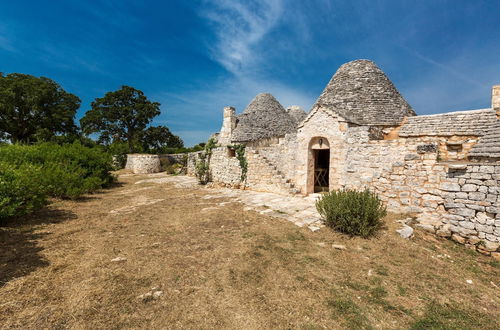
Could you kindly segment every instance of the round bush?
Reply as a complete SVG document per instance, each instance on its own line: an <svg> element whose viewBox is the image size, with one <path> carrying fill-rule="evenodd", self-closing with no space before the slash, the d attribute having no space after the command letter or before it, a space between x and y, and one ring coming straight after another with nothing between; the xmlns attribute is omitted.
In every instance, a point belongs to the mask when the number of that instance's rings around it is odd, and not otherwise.
<svg viewBox="0 0 500 330"><path fill-rule="evenodd" d="M47 195L45 186L41 182L42 172L40 166L30 164L26 164L19 166L14 166L4 162L0 162L0 220L10 217L26 215L42 207L47 204Z"/></svg>
<svg viewBox="0 0 500 330"><path fill-rule="evenodd" d="M383 224L382 219L387 213L386 208L376 194L369 191L341 190L339 191L333 191L322 196L316 203L316 208L325 221L326 225L340 232L355 236L368 237L374 234Z"/></svg>

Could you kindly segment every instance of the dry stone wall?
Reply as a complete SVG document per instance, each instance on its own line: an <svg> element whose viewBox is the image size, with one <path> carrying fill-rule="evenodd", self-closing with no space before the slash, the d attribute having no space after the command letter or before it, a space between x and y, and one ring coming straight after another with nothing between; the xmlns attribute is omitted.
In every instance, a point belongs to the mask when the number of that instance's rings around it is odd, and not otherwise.
<svg viewBox="0 0 500 330"><path fill-rule="evenodd" d="M217 147L212 150L212 154L210 162L210 167L212 179L215 182L223 183L228 185L235 186L241 184L241 177L242 171L240 166L237 157L230 157L229 152L227 147Z"/></svg>
<svg viewBox="0 0 500 330"><path fill-rule="evenodd" d="M402 139L387 141L370 141L358 144L353 140L348 152L345 174L342 178L342 187L360 189L368 188L378 193L381 199L385 201L390 211L413 214L419 227L445 237L450 237L459 242L475 246L478 250L486 254L496 252L500 244L500 164L451 163L438 161L438 155L436 146L438 142L435 138ZM358 129L358 135L359 141L363 140L362 129Z"/></svg>
<svg viewBox="0 0 500 330"><path fill-rule="evenodd" d="M156 173L161 171L160 157L158 155L144 154L127 154L127 162L125 168L130 170L134 173L139 174Z"/></svg>
<svg viewBox="0 0 500 330"><path fill-rule="evenodd" d="M269 160L284 177L291 180L295 177L296 165L296 156L297 146L298 146L296 133L288 134L283 137L277 138L266 144L252 145L246 146L250 150L255 150L262 156Z"/></svg>

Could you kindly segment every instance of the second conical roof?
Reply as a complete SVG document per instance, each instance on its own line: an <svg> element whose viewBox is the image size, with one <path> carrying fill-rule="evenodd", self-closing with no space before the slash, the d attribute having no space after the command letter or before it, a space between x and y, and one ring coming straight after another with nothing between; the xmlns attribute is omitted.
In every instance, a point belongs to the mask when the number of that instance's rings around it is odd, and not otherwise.
<svg viewBox="0 0 500 330"><path fill-rule="evenodd" d="M247 142L277 136L282 136L295 130L295 121L286 111L280 103L270 93L263 93L257 95L252 101L238 117L237 125L233 133L232 142Z"/></svg>
<svg viewBox="0 0 500 330"><path fill-rule="evenodd" d="M384 73L374 62L367 60L356 60L348 63L341 66L332 78L314 105L312 109L321 108L331 110L351 122L361 125L396 125L400 124L405 116L415 116L415 112Z"/></svg>

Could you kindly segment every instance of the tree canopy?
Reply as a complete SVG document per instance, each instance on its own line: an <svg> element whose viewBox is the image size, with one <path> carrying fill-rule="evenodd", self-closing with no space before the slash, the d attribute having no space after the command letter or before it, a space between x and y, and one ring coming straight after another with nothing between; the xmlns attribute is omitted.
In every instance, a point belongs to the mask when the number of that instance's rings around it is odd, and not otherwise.
<svg viewBox="0 0 500 330"><path fill-rule="evenodd" d="M171 133L171 131L165 126L152 126L145 130L142 135L141 139L142 145L144 150L148 150L155 153L161 153L165 152L166 148L182 148L184 145L183 141L177 136Z"/></svg>
<svg viewBox="0 0 500 330"><path fill-rule="evenodd" d="M27 143L39 140L46 141L56 136L69 134L76 135L77 127L74 122L74 117L80 105L80 100L77 96L67 92L51 79L43 77L36 77L25 74L13 73L6 75L0 74L0 138L6 139L15 142Z"/></svg>
<svg viewBox="0 0 500 330"><path fill-rule="evenodd" d="M119 90L106 93L103 98L98 98L91 104L91 108L80 121L82 131L86 134L99 133L99 143L109 144L112 142L126 142L130 153L136 151L134 145L138 142L141 135L153 118L160 114L160 103L149 101L143 92L132 87L126 86L122 86Z"/></svg>

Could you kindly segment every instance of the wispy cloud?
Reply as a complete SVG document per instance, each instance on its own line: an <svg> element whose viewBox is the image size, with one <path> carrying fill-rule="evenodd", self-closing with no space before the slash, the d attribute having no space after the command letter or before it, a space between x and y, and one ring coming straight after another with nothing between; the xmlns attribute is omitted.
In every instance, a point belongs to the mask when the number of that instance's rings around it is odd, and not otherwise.
<svg viewBox="0 0 500 330"><path fill-rule="evenodd" d="M485 85L475 80L455 69L449 65L447 65L438 62L427 56L423 55L417 51L409 49L408 47L400 46L419 59L441 70L445 71L449 74L460 80L469 84L474 85L478 87L483 87Z"/></svg>
<svg viewBox="0 0 500 330"><path fill-rule="evenodd" d="M6 26L0 25L0 49L10 52L14 52L18 50L14 47L14 46L12 41L10 37L8 37Z"/></svg>
<svg viewBox="0 0 500 330"><path fill-rule="evenodd" d="M251 1L239 0L234 1L226 0L222 0L205 8L200 14L211 22L217 38L214 46L210 47L213 58L229 71L235 75L239 75L257 65L262 57L256 50L259 44L264 38L268 32L272 30L279 21L283 12L283 0L255 0Z"/></svg>
<svg viewBox="0 0 500 330"><path fill-rule="evenodd" d="M2 49L6 51L12 52L16 51L15 47L14 47L10 41L10 40L5 37L1 35L0 36L0 49Z"/></svg>

